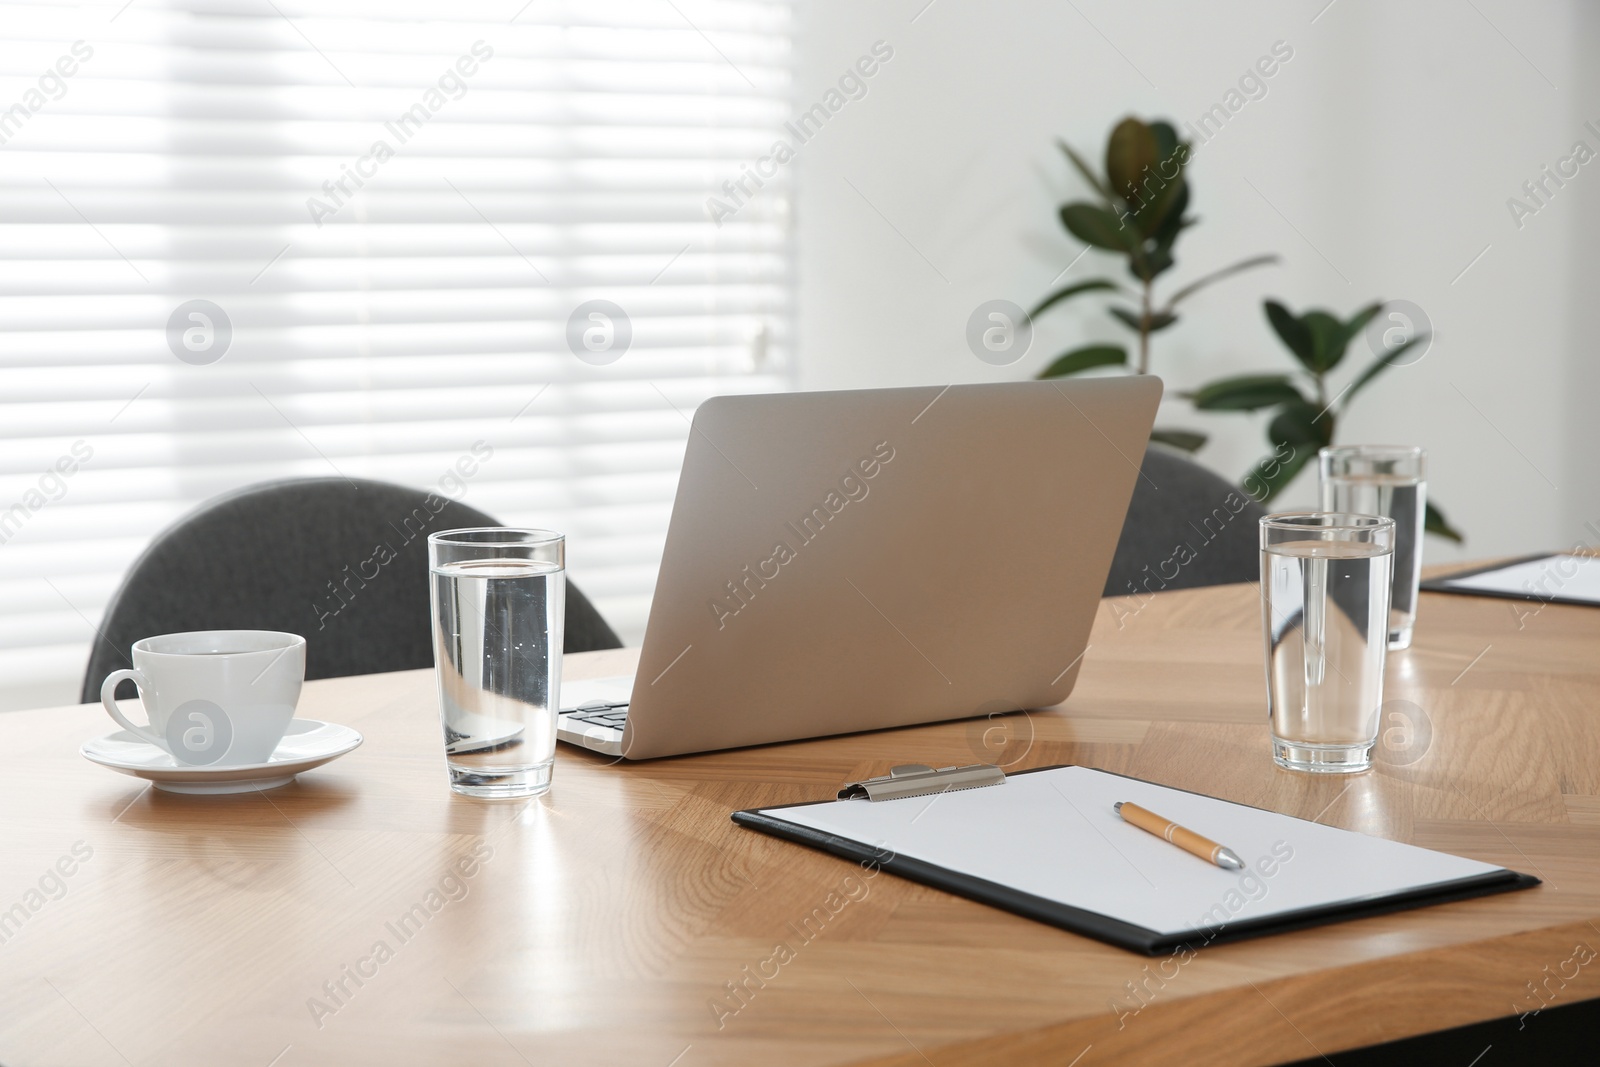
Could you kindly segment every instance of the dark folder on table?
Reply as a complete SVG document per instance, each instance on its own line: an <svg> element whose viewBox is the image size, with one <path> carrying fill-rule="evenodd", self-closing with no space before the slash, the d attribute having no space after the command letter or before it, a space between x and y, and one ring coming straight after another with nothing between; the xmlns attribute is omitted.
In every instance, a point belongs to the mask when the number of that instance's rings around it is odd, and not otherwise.
<svg viewBox="0 0 1600 1067"><path fill-rule="evenodd" d="M881 800L865 799L884 778L845 791L860 797L734 812L735 822L1131 950L1155 954L1533 886L1538 879L1504 868L1094 769L1063 765L1006 775L992 769L992 785L972 781L973 767L929 774L969 772L940 791L936 778L922 783L921 794ZM1118 801L1131 801L1227 846L1244 859L1245 871L1225 871L1121 820L1113 808Z"/></svg>
<svg viewBox="0 0 1600 1067"><path fill-rule="evenodd" d="M1583 606L1600 606L1600 557L1559 553L1542 553L1505 562L1487 565L1423 581L1420 588L1429 591Z"/></svg>

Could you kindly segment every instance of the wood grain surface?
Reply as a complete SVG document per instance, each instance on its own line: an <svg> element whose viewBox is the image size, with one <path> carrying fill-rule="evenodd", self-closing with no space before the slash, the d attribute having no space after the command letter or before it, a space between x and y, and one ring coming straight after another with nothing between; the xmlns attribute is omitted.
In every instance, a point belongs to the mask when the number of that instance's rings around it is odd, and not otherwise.
<svg viewBox="0 0 1600 1067"><path fill-rule="evenodd" d="M1424 593L1414 648L1390 657L1380 767L1359 777L1298 777L1269 760L1257 591L1245 585L1104 601L1076 693L1060 709L629 765L562 747L552 792L536 802L478 802L448 793L431 671L310 682L299 714L354 725L367 739L359 750L276 791L235 797L173 796L86 762L77 746L113 726L97 706L0 715L0 1064L34 1065L603 1064L680 1067L716 1064L1270 1064L1600 995L1600 610ZM884 773L894 762L969 763L983 758L1014 769L1077 762L1516 868L1543 878L1537 889L1201 950L1192 960L1148 959L736 827L732 809L828 797L846 779ZM569 678L627 671L634 651L569 656Z"/></svg>

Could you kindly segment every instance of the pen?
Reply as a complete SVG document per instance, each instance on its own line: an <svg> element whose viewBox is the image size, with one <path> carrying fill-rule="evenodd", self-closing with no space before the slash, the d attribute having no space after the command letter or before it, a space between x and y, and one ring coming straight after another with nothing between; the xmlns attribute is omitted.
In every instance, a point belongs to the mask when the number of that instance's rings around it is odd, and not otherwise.
<svg viewBox="0 0 1600 1067"><path fill-rule="evenodd" d="M1157 836L1200 858L1229 870L1242 870L1245 865L1233 851L1133 803L1119 802L1114 807L1122 819L1139 828Z"/></svg>

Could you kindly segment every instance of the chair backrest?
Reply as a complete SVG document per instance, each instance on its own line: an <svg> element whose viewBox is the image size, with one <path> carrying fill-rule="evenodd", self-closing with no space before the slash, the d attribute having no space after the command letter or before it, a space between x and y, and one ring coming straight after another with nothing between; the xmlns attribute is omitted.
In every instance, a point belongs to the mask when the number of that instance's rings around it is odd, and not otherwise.
<svg viewBox="0 0 1600 1067"><path fill-rule="evenodd" d="M1104 590L1104 596L1145 595L1166 589L1179 589L1260 580L1258 519L1267 512L1241 488L1182 456L1154 444L1147 449Z"/></svg>
<svg viewBox="0 0 1600 1067"><path fill-rule="evenodd" d="M332 477L297 479L259 484L211 499L158 535L132 566L108 606L90 657L81 697L86 703L97 699L103 677L128 663L131 643L148 635L196 630L245 628L287 631L307 637L307 679L432 667L427 535L442 530L502 525L484 512L433 493L377 481ZM620 647L621 641L581 592L567 584L564 650L570 652Z"/></svg>

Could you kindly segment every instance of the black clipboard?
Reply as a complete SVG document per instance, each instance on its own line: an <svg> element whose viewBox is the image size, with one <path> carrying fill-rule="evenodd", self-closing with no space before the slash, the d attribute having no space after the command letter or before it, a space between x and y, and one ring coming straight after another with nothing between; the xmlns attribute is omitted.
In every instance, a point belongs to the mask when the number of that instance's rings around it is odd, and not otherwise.
<svg viewBox="0 0 1600 1067"><path fill-rule="evenodd" d="M1321 906L1172 933L1163 932L1022 891L1002 883L976 877L781 819L767 812L832 803L835 799L732 812L731 818L737 824L915 881L1128 950L1155 956L1312 927L1522 889L1541 885L1539 878L1505 869L1403 892ZM1058 765L1017 772L1013 777L1070 766ZM1148 781L1119 774L1131 781Z"/></svg>
<svg viewBox="0 0 1600 1067"><path fill-rule="evenodd" d="M1522 601L1530 601L1542 604L1560 604L1585 607L1600 607L1595 601L1555 594L1544 596L1532 591L1519 592L1462 587L1451 584L1461 579L1518 565L1575 553L1557 552L1542 552L1526 556L1472 568L1426 580L1420 583L1419 588L1424 591Z"/></svg>

